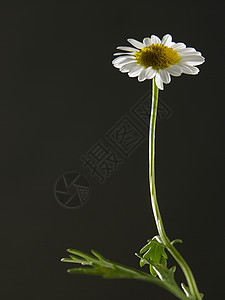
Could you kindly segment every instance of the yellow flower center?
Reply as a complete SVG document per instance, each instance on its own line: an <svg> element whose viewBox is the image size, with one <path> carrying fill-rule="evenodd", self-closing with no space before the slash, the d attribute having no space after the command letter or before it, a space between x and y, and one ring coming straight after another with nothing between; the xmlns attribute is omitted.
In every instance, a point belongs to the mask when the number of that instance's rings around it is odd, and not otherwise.
<svg viewBox="0 0 225 300"><path fill-rule="evenodd" d="M177 51L162 44L154 44L149 46L145 47L140 50L135 54L138 65L139 64L146 68L151 67L156 70L168 68L171 65L177 64L178 63L180 59L178 54Z"/></svg>

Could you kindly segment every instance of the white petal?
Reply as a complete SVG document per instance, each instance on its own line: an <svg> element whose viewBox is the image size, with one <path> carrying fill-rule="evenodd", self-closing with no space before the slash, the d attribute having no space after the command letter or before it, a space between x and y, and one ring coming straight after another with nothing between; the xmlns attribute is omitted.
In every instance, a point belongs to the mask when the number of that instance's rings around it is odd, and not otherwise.
<svg viewBox="0 0 225 300"><path fill-rule="evenodd" d="M136 48L124 46L119 46L115 49L117 49L125 51L135 52L138 51Z"/></svg>
<svg viewBox="0 0 225 300"><path fill-rule="evenodd" d="M133 52L122 52L120 53L116 53L112 54L115 56L122 55L130 55L134 56L136 54Z"/></svg>
<svg viewBox="0 0 225 300"><path fill-rule="evenodd" d="M148 37L147 37L143 39L143 43L147 46L150 46L152 43L150 38Z"/></svg>
<svg viewBox="0 0 225 300"><path fill-rule="evenodd" d="M151 35L151 40L153 44L161 44L161 40L159 39L160 38L155 35Z"/></svg>
<svg viewBox="0 0 225 300"><path fill-rule="evenodd" d="M182 68L182 72L186 74L194 75L198 74L199 70L198 68L190 65L186 65L186 64L181 63L178 65Z"/></svg>
<svg viewBox="0 0 225 300"><path fill-rule="evenodd" d="M162 90L164 89L163 84L163 82L159 74L160 73L157 73L155 79L156 77L156 84L159 89Z"/></svg>
<svg viewBox="0 0 225 300"><path fill-rule="evenodd" d="M191 65L198 65L202 64L205 60L204 57L197 55L185 55L187 56L182 56L181 58L181 62L187 63Z"/></svg>
<svg viewBox="0 0 225 300"><path fill-rule="evenodd" d="M139 76L139 75L141 72L143 68L142 66L138 65L135 67L128 73L129 77L135 77Z"/></svg>
<svg viewBox="0 0 225 300"><path fill-rule="evenodd" d="M159 73L161 78L164 83L168 84L171 80L170 74L165 70L159 70Z"/></svg>
<svg viewBox="0 0 225 300"><path fill-rule="evenodd" d="M179 63L179 67L182 69L182 73L189 72L192 70L188 67L188 65L181 63Z"/></svg>
<svg viewBox="0 0 225 300"><path fill-rule="evenodd" d="M119 64L115 64L113 65L114 67L119 69L123 66L127 64L128 63L123 63L125 64L121 63Z"/></svg>
<svg viewBox="0 0 225 300"><path fill-rule="evenodd" d="M183 43L176 43L170 47L174 49L174 50L186 48L186 45Z"/></svg>
<svg viewBox="0 0 225 300"><path fill-rule="evenodd" d="M162 40L162 44L164 44L164 45L169 47L171 44L172 40L172 36L169 34L167 34L163 36Z"/></svg>
<svg viewBox="0 0 225 300"><path fill-rule="evenodd" d="M131 62L133 63L129 63L124 65L120 68L120 71L123 73L128 72L132 70L133 70L133 68L137 66L137 63L135 62Z"/></svg>
<svg viewBox="0 0 225 300"><path fill-rule="evenodd" d="M200 71L197 67L193 66L188 66L191 70L192 71L191 75L197 75ZM187 74L187 73L186 72L186 74Z"/></svg>
<svg viewBox="0 0 225 300"><path fill-rule="evenodd" d="M134 39L129 38L129 39L126 40L135 47L139 49L141 49L145 47L146 46L142 43Z"/></svg>
<svg viewBox="0 0 225 300"><path fill-rule="evenodd" d="M126 56L120 56L122 57L118 57L114 59L113 60L112 62L113 64L122 62L128 59L132 61L132 60L136 59L134 57Z"/></svg>
<svg viewBox="0 0 225 300"><path fill-rule="evenodd" d="M180 67L177 65L171 65L170 67L166 69L168 73L169 72L171 75L175 76L179 76L182 74L182 70L181 67Z"/></svg>
<svg viewBox="0 0 225 300"><path fill-rule="evenodd" d="M150 67L146 69L146 78L148 79L152 79L156 74L156 70L152 69L152 67Z"/></svg>
<svg viewBox="0 0 225 300"><path fill-rule="evenodd" d="M135 62L137 64L135 61L136 60L130 60L128 59L121 62L117 63L115 63L113 65L114 67L119 68L120 68L125 65L130 63Z"/></svg>
<svg viewBox="0 0 225 300"><path fill-rule="evenodd" d="M145 80L146 78L146 74L145 76L146 72L146 69L144 68L141 72L138 77L138 81L140 82Z"/></svg>
<svg viewBox="0 0 225 300"><path fill-rule="evenodd" d="M188 48L177 49L177 52L180 54L197 53L199 54L201 52L198 52L193 48L188 47Z"/></svg>
<svg viewBox="0 0 225 300"><path fill-rule="evenodd" d="M192 52L190 51L185 53L181 53L178 49L177 52L180 58L183 57L187 56L194 55L202 56L201 52L196 52L198 51L194 52Z"/></svg>
<svg viewBox="0 0 225 300"><path fill-rule="evenodd" d="M131 61L126 61L118 63L114 63L113 66L117 68L120 68L125 65L129 63L134 62L133 60Z"/></svg>

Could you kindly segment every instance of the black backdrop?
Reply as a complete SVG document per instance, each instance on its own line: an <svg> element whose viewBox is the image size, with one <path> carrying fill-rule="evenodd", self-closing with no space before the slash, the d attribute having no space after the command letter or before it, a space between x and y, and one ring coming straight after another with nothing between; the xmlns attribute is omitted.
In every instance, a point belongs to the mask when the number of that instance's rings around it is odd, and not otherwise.
<svg viewBox="0 0 225 300"><path fill-rule="evenodd" d="M138 260L134 255L144 244L146 240L157 234L149 204L148 183L148 145L145 137L130 153L121 153L109 139L112 129L127 118L139 127L144 137L147 130L133 113L149 92L150 82L139 83L112 67L111 62L116 45L126 45L128 36L138 39L154 34L161 36L167 33L173 34L174 41L182 41L202 52L206 59L198 76L173 77L172 81L160 95L160 102L163 107L157 126L156 176L158 197L165 225L170 238L183 238L184 244L177 246L192 267L200 290L205 293L205 299L221 299L223 294L222 280L220 276L223 260L223 200L224 106L223 85L224 51L223 8L218 0L208 4L204 1L197 2L163 1L125 1L107 3L103 1L92 2L58 1L8 1L0 6L0 87L1 173L0 188L1 210L1 299L67 300L72 299L175 299L168 292L143 282L124 280L108 280L66 274L66 270L69 266L60 262L60 258L66 255L65 250L70 247L88 252L93 248L112 260L138 268ZM76 172L88 180L92 192L88 200L82 207L73 209L64 207L57 201L58 197L54 192L56 182L62 175L72 171ZM99 176L91 174L91 169L83 165L81 156L86 157L89 150L99 141L122 160L117 170L113 169L103 183L99 183ZM184 280L178 269L176 279ZM169 267L174 263L170 257Z"/></svg>

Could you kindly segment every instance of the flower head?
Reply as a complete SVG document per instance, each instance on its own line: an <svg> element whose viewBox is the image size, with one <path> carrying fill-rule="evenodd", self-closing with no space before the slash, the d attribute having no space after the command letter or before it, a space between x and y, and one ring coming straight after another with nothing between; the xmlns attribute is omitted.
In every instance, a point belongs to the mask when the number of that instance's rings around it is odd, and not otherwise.
<svg viewBox="0 0 225 300"><path fill-rule="evenodd" d="M151 38L147 37L143 39L143 43L133 39L128 39L128 42L134 47L120 46L116 48L125 52L113 54L119 56L112 61L113 65L123 73L127 73L131 77L138 77L138 81L143 81L146 79L151 79L155 77L157 87L163 91L163 83L168 84L171 80L171 75L176 76L180 76L182 73L194 75L198 74L199 70L196 66L202 64L205 60L201 53L192 48L188 47L183 43L178 43L172 42L172 36L166 33L161 40L156 36L152 34Z"/></svg>

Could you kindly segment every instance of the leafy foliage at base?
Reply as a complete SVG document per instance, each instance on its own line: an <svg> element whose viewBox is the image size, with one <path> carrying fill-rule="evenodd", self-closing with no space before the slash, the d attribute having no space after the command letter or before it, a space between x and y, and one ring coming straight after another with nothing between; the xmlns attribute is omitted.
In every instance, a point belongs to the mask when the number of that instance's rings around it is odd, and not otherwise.
<svg viewBox="0 0 225 300"><path fill-rule="evenodd" d="M113 279L118 278L126 278L137 279L141 278L143 281L143 276L147 280L155 283L159 280L155 278L146 273L133 269L111 261L105 258L95 250L90 250L94 256L89 255L78 250L72 249L67 250L70 254L70 258L62 258L61 261L64 262L74 263L83 265L85 267L79 268L73 268L68 270L69 273L85 274L94 275L99 275L105 278Z"/></svg>
<svg viewBox="0 0 225 300"><path fill-rule="evenodd" d="M91 251L94 256L89 255L78 250L72 249L67 250L70 254L70 258L62 258L61 261L70 263L81 264L83 267L76 268L72 268L68 270L69 273L78 274L98 275L110 279L120 279L124 278L129 279L135 279L150 282L155 284L166 289L172 293L178 298L184 300L192 299L186 296L182 290L178 287L174 279L174 274L175 268L168 269L165 265L158 264L150 260L146 260L144 257L137 255L143 262L145 264L151 264L154 270L159 278L138 270L111 261L105 258L100 254L94 250Z"/></svg>

